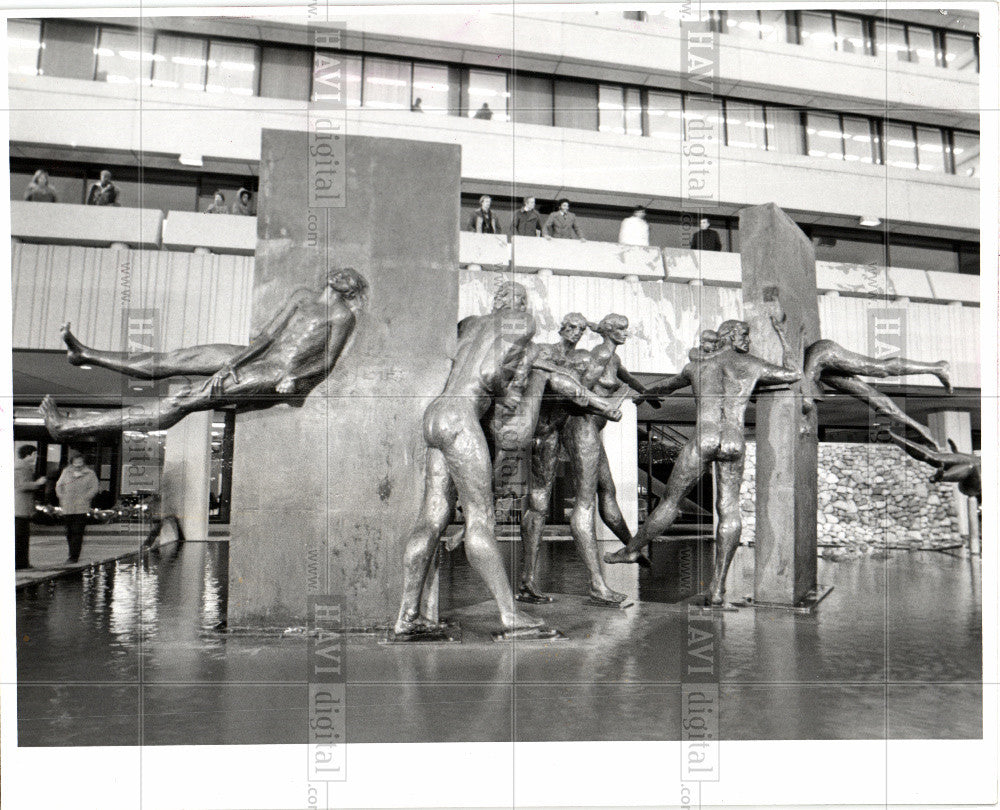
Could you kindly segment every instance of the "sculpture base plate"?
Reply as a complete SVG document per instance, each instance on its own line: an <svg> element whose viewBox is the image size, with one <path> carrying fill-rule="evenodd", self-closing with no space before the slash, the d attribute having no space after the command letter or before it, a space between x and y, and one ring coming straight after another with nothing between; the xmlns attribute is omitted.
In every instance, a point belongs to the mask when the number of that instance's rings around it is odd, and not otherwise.
<svg viewBox="0 0 1000 810"><path fill-rule="evenodd" d="M398 634L392 629L388 629L378 643L387 644L462 644L462 632L460 626L456 623L444 622L437 626L416 630L410 633Z"/></svg>
<svg viewBox="0 0 1000 810"><path fill-rule="evenodd" d="M706 600L700 603L696 600L688 603L690 607L704 614L731 613L739 612L739 608L746 605L744 604L728 602L718 605L709 604Z"/></svg>
<svg viewBox="0 0 1000 810"><path fill-rule="evenodd" d="M769 602L759 602L754 600L752 596L746 596L745 601L745 606L764 609L775 609L804 614L809 614L813 612L821 601L832 592L834 586L817 585L804 596L798 603L792 604Z"/></svg>
<svg viewBox="0 0 1000 810"><path fill-rule="evenodd" d="M548 604L555 601L554 597L543 595L535 596L519 592L519 593L514 596L516 601L528 604Z"/></svg>
<svg viewBox="0 0 1000 810"><path fill-rule="evenodd" d="M553 641L564 640L568 637L558 629L542 627L540 628L528 628L495 632L491 634L494 642L519 641Z"/></svg>
<svg viewBox="0 0 1000 810"><path fill-rule="evenodd" d="M627 598L619 602L610 601L588 596L583 601L584 605L606 609L619 610L623 610L633 606L635 603Z"/></svg>

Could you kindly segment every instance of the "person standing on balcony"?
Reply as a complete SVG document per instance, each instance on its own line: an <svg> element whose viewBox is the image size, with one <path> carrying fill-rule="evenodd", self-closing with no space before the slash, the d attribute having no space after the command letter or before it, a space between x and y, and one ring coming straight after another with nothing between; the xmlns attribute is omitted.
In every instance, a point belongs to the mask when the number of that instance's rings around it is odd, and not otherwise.
<svg viewBox="0 0 1000 810"><path fill-rule="evenodd" d="M581 241L586 241L577 223L576 215L570 212L570 201L562 198L559 202L558 210L551 213L547 219L543 228L543 235L547 239L557 238L562 239L577 239Z"/></svg>
<svg viewBox="0 0 1000 810"><path fill-rule="evenodd" d="M225 214L229 213L225 201L225 197L221 190L217 190L214 195L212 204L206 209L206 213L213 214Z"/></svg>
<svg viewBox="0 0 1000 810"><path fill-rule="evenodd" d="M717 232L710 227L711 224L708 218L701 218L700 223L700 228L693 236L689 247L693 250L704 251L713 251L718 252L722 250L721 240Z"/></svg>
<svg viewBox="0 0 1000 810"><path fill-rule="evenodd" d="M93 184L89 192L86 203L87 205L106 206L118 206L118 188L113 184L111 172L107 170L102 170L100 174L100 179L98 183Z"/></svg>
<svg viewBox="0 0 1000 810"><path fill-rule="evenodd" d="M253 216L251 205L252 194L246 187L241 187L237 194L238 200L232 204L231 213L235 215Z"/></svg>
<svg viewBox="0 0 1000 810"><path fill-rule="evenodd" d="M636 205L631 216L622 221L620 229L618 243L626 245L649 246L649 226L646 220L646 208Z"/></svg>
<svg viewBox="0 0 1000 810"><path fill-rule="evenodd" d="M69 458L69 464L63 471L56 484L56 492L65 518L68 549L67 565L77 563L82 549L84 534L92 499L97 494L99 487L97 476L86 464L83 455L77 451L71 451Z"/></svg>
<svg viewBox="0 0 1000 810"><path fill-rule="evenodd" d="M14 469L15 497L15 570L31 569L30 560L30 523L35 510L34 492L46 482L45 475L34 479L36 448L32 445L24 445L18 448Z"/></svg>
<svg viewBox="0 0 1000 810"><path fill-rule="evenodd" d="M49 176L46 171L40 169L35 172L31 182L27 188L24 197L24 201L41 202L57 202L56 194L49 184Z"/></svg>
<svg viewBox="0 0 1000 810"><path fill-rule="evenodd" d="M413 102L411 106L411 112L423 112L422 105L422 98L417 97Z"/></svg>
<svg viewBox="0 0 1000 810"><path fill-rule="evenodd" d="M489 106L488 103L484 102L474 115L474 119L483 120L491 120L493 116L493 112Z"/></svg>
<svg viewBox="0 0 1000 810"><path fill-rule="evenodd" d="M488 233L495 234L501 232L498 219L491 209L491 197L484 195L479 198L479 208L475 211L470 219L470 230L480 233Z"/></svg>
<svg viewBox="0 0 1000 810"><path fill-rule="evenodd" d="M528 236L536 237L540 235L542 230L541 219L535 207L535 197L528 196L523 199L523 206L514 214L511 227L511 235Z"/></svg>

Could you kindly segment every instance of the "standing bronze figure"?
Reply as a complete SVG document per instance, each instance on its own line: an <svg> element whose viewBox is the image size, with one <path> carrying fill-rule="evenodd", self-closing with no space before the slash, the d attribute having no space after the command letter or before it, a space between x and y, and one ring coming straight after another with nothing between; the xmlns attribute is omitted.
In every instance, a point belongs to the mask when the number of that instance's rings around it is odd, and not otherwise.
<svg viewBox="0 0 1000 810"><path fill-rule="evenodd" d="M507 282L498 289L492 314L467 318L460 324L458 348L444 391L426 409L422 430L427 447L424 496L418 521L405 546L403 593L394 632L396 637L414 636L434 627L437 617L420 615L421 599L438 543L460 498L465 520L464 539L468 561L485 582L499 608L504 629L511 631L541 627L542 621L517 611L496 539L491 460L481 421L492 404L520 402L533 366L558 373L558 368L538 358L538 353L529 349L536 321L527 310L527 295L523 285ZM564 374L553 374L561 393L581 400L613 419L621 414Z"/></svg>
<svg viewBox="0 0 1000 810"><path fill-rule="evenodd" d="M51 437L62 440L125 430L167 429L191 413L231 405L247 409L265 409L277 404L302 405L307 395L331 372L349 340L364 306L368 283L361 274L350 268L329 271L320 290L300 290L247 347L229 344L211 344L158 353L134 353L100 351L83 345L71 332L69 323L61 329L70 364L101 366L138 379L153 380L185 375L212 376L206 383L188 383L178 391L151 404L149 409L132 409L68 418L59 412L51 395L44 398L40 409Z"/></svg>
<svg viewBox="0 0 1000 810"><path fill-rule="evenodd" d="M725 321L717 331L717 344L712 345L710 333L701 335L701 348L692 353L692 359L680 373L650 387L652 394L668 394L690 385L695 394L697 413L694 434L681 450L667 482L665 496L625 548L603 557L609 563L636 562L643 548L670 526L679 514L681 501L714 462L716 483L717 533L714 570L708 593L712 605L721 605L724 600L726 574L739 541L742 528L739 501L745 454L744 419L750 398L759 384L789 384L800 380L803 374L792 366L783 321L771 320L781 342L783 357L782 367L750 354L750 328L746 322L735 320Z"/></svg>

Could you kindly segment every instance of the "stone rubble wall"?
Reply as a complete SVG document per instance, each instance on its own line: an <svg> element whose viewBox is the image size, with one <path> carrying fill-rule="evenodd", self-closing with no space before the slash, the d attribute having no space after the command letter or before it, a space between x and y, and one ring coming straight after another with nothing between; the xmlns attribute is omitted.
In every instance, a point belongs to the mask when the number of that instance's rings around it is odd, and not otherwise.
<svg viewBox="0 0 1000 810"><path fill-rule="evenodd" d="M818 503L818 543L863 550L867 547L902 546L918 546L960 541L958 518L952 494L954 485L930 482L934 468L910 458L894 444L819 443ZM755 442L748 442L745 473L741 493L742 539L745 543L754 537Z"/></svg>

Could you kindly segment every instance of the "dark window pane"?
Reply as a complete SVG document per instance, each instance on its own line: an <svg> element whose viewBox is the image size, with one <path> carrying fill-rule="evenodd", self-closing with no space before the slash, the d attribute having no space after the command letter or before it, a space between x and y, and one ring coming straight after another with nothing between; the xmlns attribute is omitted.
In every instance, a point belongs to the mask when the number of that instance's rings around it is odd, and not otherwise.
<svg viewBox="0 0 1000 810"><path fill-rule="evenodd" d="M207 92L245 96L256 96L258 79L258 49L255 45L216 41L210 42L206 88Z"/></svg>
<svg viewBox="0 0 1000 810"><path fill-rule="evenodd" d="M872 164L874 155L870 121L866 118L843 116L843 130L845 154L845 160Z"/></svg>
<svg viewBox="0 0 1000 810"><path fill-rule="evenodd" d="M847 17L837 14L836 19L836 29L837 49L843 52L861 54L866 53L866 46L863 28L863 23L861 19L852 17Z"/></svg>
<svg viewBox="0 0 1000 810"><path fill-rule="evenodd" d="M839 160L843 160L843 136L838 117L833 115L809 112L806 117L807 154L816 157L825 157Z"/></svg>
<svg viewBox="0 0 1000 810"><path fill-rule="evenodd" d="M833 50L835 46L835 38L833 28L833 16L828 12L815 12L801 11L800 16L800 27L799 31L801 44L821 50Z"/></svg>
<svg viewBox="0 0 1000 810"><path fill-rule="evenodd" d="M945 153L943 139L941 130L933 127L916 126L917 140L918 168L923 171L940 172L948 171L945 162Z"/></svg>
<svg viewBox="0 0 1000 810"><path fill-rule="evenodd" d="M305 49L274 47L264 47L262 55L260 95L265 97L301 100L308 100L310 91L310 73L313 63L313 54Z"/></svg>
<svg viewBox="0 0 1000 810"><path fill-rule="evenodd" d="M966 176L978 176L980 172L980 137L975 134L955 131L953 135L953 157L955 174Z"/></svg>
<svg viewBox="0 0 1000 810"><path fill-rule="evenodd" d="M932 30L909 25L909 48L911 61L932 66L938 63L934 34Z"/></svg>
<svg viewBox="0 0 1000 810"><path fill-rule="evenodd" d="M467 117L495 121L508 121L507 101L508 97L507 74L499 71L469 70L467 76L466 103Z"/></svg>
<svg viewBox="0 0 1000 810"><path fill-rule="evenodd" d="M768 106L766 110L767 132L767 147L769 151L775 151L793 154L803 154L803 133L799 110Z"/></svg>
<svg viewBox="0 0 1000 810"><path fill-rule="evenodd" d="M97 51L97 69L95 77L97 81L104 81L115 84L146 85L150 83L153 60L153 35L135 30L115 29L101 29Z"/></svg>
<svg viewBox="0 0 1000 810"><path fill-rule="evenodd" d="M890 249L890 259L893 267L950 272L958 272L958 253L950 247L926 247L891 244Z"/></svg>
<svg viewBox="0 0 1000 810"><path fill-rule="evenodd" d="M43 46L41 60L41 75L88 80L93 80L95 66L96 26L60 20L45 20L43 30Z"/></svg>
<svg viewBox="0 0 1000 810"><path fill-rule="evenodd" d="M877 234L868 240L861 238L825 233L821 231L814 232L812 240L815 247L817 260L855 264L874 265L884 266L886 264L885 251L883 240Z"/></svg>
<svg viewBox="0 0 1000 810"><path fill-rule="evenodd" d="M946 65L950 69L964 71L978 71L978 62L976 54L975 37L946 31L945 36Z"/></svg>
<svg viewBox="0 0 1000 810"><path fill-rule="evenodd" d="M598 127L597 86L591 83L560 80L554 82L555 96L555 107L554 118L555 126L596 131Z"/></svg>
<svg viewBox="0 0 1000 810"><path fill-rule="evenodd" d="M727 100L725 104L726 138L726 144L731 147L761 149L765 149L765 129L762 105Z"/></svg>
<svg viewBox="0 0 1000 810"><path fill-rule="evenodd" d="M514 79L514 92L512 100L512 117L515 122L529 124L534 124L551 126L553 121L553 93L551 80L546 78L518 75Z"/></svg>
<svg viewBox="0 0 1000 810"><path fill-rule="evenodd" d="M152 85L156 87L201 91L205 90L206 50L207 41L198 38L160 34L155 37L155 49Z"/></svg>
<svg viewBox="0 0 1000 810"><path fill-rule="evenodd" d="M421 110L429 114L448 115L450 104L449 68L444 66L415 63L413 67L413 96L414 104L419 98Z"/></svg>
<svg viewBox="0 0 1000 810"><path fill-rule="evenodd" d="M27 20L8 19L7 43L8 47L8 75L37 75L39 54L41 43L41 21Z"/></svg>
<svg viewBox="0 0 1000 810"><path fill-rule="evenodd" d="M959 248L959 272L965 274L980 274L980 253L977 246L963 246Z"/></svg>

